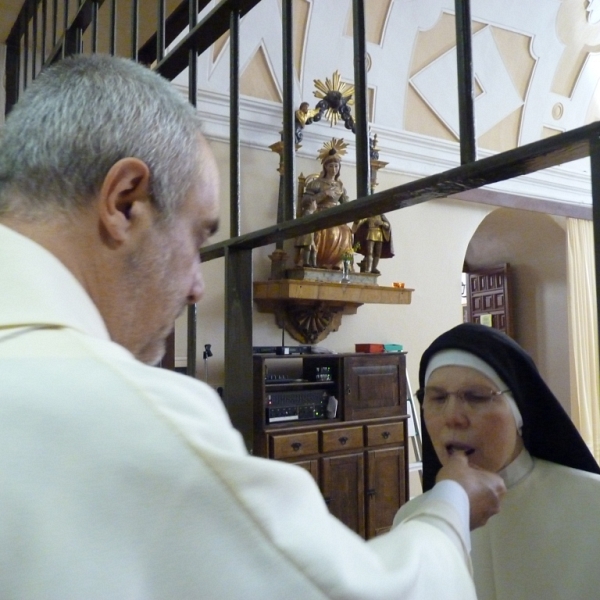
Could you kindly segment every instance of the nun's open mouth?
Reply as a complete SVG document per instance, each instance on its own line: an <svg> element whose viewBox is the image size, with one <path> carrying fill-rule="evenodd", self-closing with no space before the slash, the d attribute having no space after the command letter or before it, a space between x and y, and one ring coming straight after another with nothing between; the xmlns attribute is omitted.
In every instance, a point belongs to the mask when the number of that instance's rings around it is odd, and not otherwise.
<svg viewBox="0 0 600 600"><path fill-rule="evenodd" d="M458 442L451 442L445 445L448 455L452 455L455 452L461 452L468 456L474 453L475 449L471 446Z"/></svg>

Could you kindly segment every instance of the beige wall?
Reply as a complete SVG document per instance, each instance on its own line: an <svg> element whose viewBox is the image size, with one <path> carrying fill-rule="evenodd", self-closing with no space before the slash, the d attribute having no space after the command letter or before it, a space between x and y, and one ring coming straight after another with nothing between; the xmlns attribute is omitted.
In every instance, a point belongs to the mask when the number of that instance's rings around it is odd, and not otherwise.
<svg viewBox="0 0 600 600"><path fill-rule="evenodd" d="M564 228L564 220L539 213L509 209L497 209L484 219L471 240L466 256L466 261L473 270L506 262L511 265L512 300L514 311L515 338L531 355L549 386L568 412L570 409L567 302L566 234Z"/></svg>
<svg viewBox="0 0 600 600"><path fill-rule="evenodd" d="M450 200L432 201L388 214L392 227L396 257L380 262L380 285L390 285L395 281L402 281L414 291L411 305L363 305L356 315L344 316L340 330L328 336L320 345L337 352L353 351L355 343L402 343L408 352L408 366L411 383L416 391L418 362L421 353L437 334L462 321L460 294L462 265L470 239L482 220L490 211L491 207ZM275 223L278 179L276 155L265 151L244 149L242 159L242 189L245 211L242 217L243 231ZM207 292L199 307L198 347L211 342L214 355L209 361L209 383L215 386L222 384L223 376L224 261L220 259L204 264L204 273L207 283ZM276 326L273 315L254 312L254 345L275 345L280 343L281 333ZM270 267L268 256L273 250L274 245L254 250L254 280L268 279ZM212 142L212 146L219 160L222 180L227 183L228 149L226 145ZM185 358L185 318L178 322L176 357ZM381 190L403 183L403 178L397 175L381 173ZM354 191L354 169L342 166L342 177L351 197ZM318 170L317 161L299 165L298 171L311 172ZM223 236L228 225L228 210L222 210ZM198 365L198 375L204 378L201 350ZM221 196L226 204L227 192L225 183ZM286 336L286 343L297 344L290 337Z"/></svg>
<svg viewBox="0 0 600 600"><path fill-rule="evenodd" d="M401 343L407 351L408 375L414 393L418 386L418 360L424 349L437 335L462 321L461 272L465 260L474 268L509 262L513 271L513 301L517 340L530 352L548 383L566 409L570 410L566 296L566 244L563 220L536 213L493 207L447 199L432 201L388 214L392 227L396 257L381 262L380 285L390 285L394 281L402 281L414 291L411 305L363 305L355 316L344 316L340 330L328 336L320 345L336 352L353 351L355 342ZM206 365L209 383L215 387L222 385L224 366L224 260L218 259L203 265L208 291L198 307L198 376L204 380ZM243 232L275 223L278 186L277 156L267 151L244 149L242 153ZM276 327L273 315L254 311L254 345L278 345L282 332ZM218 237L226 237L228 227L227 186L228 145L211 142L220 166L222 179L223 227ZM268 279L270 267L269 255L274 246L254 250L254 280ZM176 354L185 365L185 321L185 317L178 322ZM406 182L406 178L383 171L380 175L380 190ZM341 175L351 197L354 193L354 168L343 166ZM420 493L421 488L417 470L410 473L410 496ZM318 170L317 162L299 161L298 170L306 174ZM213 356L205 366L202 359L203 345L212 344ZM286 334L286 343L297 343ZM410 462L415 460L411 443Z"/></svg>
<svg viewBox="0 0 600 600"><path fill-rule="evenodd" d="M566 296L566 242L563 220L541 214L445 199L432 201L388 214L392 227L396 257L381 261L379 283L387 286L398 280L414 290L411 305L363 305L356 315L344 316L340 330L329 335L320 345L336 352L353 351L356 343L402 343L407 351L409 376L414 392L418 385L418 359L435 336L461 321L460 277L465 259L473 269L509 262L513 271L513 300L516 338L531 354L543 375L566 409L570 409ZM242 232L270 225L275 222L278 187L277 156L271 152L244 148L242 152ZM204 379L203 345L210 342L214 356L208 362L209 383L216 387L222 384L224 363L224 260L218 259L203 265L207 291L198 308L198 376ZM221 170L222 226L217 239L228 236L228 145L212 141ZM278 345L282 339L273 315L254 311L254 345ZM271 245L253 251L254 280L265 280L269 277ZM180 364L186 364L185 317L178 321L176 355ZM396 174L381 172L379 190L406 182L406 178ZM354 168L343 165L341 174L351 198L355 193ZM318 163L300 159L297 170L306 174L318 170ZM286 343L297 344L287 333Z"/></svg>
<svg viewBox="0 0 600 600"><path fill-rule="evenodd" d="M541 372L565 407L569 410L565 243L564 224L547 216L452 200L439 200L389 214L397 257L380 262L382 286L399 280L415 290L410 306L365 305L354 316L344 316L340 330L330 335L319 345L337 352L352 351L359 342L402 343L408 352L408 376L415 391L419 357L433 338L462 320L460 289L464 258L474 267L510 262L514 270L513 289L517 340L531 353ZM474 54L478 143L480 153L505 150L590 121L600 101L593 79L595 60L578 61L582 34L600 29L600 25L584 24L587 13L582 3L508 0L504 3L480 2L473 5ZM380 191L403 183L410 177L421 177L457 166L454 58L453 0L441 0L435 3L388 2L386 15L378 2L369 4L368 74L371 127L379 138L382 159L390 163L380 174ZM242 66L242 233L274 224L276 220L278 185L278 157L266 148L278 139L281 124L281 32L271 26L274 2L264 1L243 20L240 57ZM323 80L339 69L343 81L352 82L352 53L346 24L351 4L345 1L346 18L330 20L334 0L314 2L295 2L297 31L294 61L296 71L295 104L307 99L313 102L314 78ZM215 388L223 382L224 261L220 259L204 265L207 293L199 308L197 375L204 379L203 344L211 343L214 356L208 361L208 380ZM229 134L222 115L228 114L229 67L223 39L199 59L201 101L199 106L210 139L225 140ZM589 203L587 167L582 163L497 185L494 190L549 200ZM345 130L322 123L307 127L296 170L307 174L320 170L313 158L329 136L352 138ZM228 145L220 141L212 141L222 174L222 229L217 239L228 238ZM254 345L275 345L282 342L273 315L254 312ZM253 251L254 280L268 279L272 246ZM177 323L176 357L185 364L185 317ZM354 169L344 163L341 176L352 199L356 194ZM575 27L556 27L563 19L562 3L579 24ZM327 52L321 52L323 38L328 40ZM596 42L589 39L586 56Z"/></svg>

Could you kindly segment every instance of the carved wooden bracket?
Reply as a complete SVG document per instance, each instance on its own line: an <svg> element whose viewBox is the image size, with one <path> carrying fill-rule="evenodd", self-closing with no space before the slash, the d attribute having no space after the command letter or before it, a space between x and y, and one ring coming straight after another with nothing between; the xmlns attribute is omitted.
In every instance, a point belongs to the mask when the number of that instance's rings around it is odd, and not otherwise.
<svg viewBox="0 0 600 600"><path fill-rule="evenodd" d="M389 287L374 285L361 285L316 281L282 279L254 283L254 298L260 312L274 312L278 326L285 329L294 339L303 344L315 344L326 338L329 334L339 329L343 315L355 314L361 305L367 303L400 304L410 304L413 289Z"/></svg>
<svg viewBox="0 0 600 600"><path fill-rule="evenodd" d="M325 302L319 302L306 304L286 302L275 306L275 313L277 325L287 331L296 340L304 344L315 344L326 338L329 333L337 331L340 327L343 314L355 314L359 305L336 305ZM348 313L348 308L353 309Z"/></svg>

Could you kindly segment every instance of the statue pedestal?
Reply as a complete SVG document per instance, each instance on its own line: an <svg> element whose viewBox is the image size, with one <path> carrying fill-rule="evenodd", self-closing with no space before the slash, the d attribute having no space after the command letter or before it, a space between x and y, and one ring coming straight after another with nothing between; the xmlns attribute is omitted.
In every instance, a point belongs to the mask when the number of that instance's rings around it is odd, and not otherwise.
<svg viewBox="0 0 600 600"><path fill-rule="evenodd" d="M326 269L322 269L306 267L297 267L285 270L285 278L300 281L310 281L330 283L358 284L376 286L378 274L355 272L350 271L347 275L347 281L342 281L343 274L341 270Z"/></svg>

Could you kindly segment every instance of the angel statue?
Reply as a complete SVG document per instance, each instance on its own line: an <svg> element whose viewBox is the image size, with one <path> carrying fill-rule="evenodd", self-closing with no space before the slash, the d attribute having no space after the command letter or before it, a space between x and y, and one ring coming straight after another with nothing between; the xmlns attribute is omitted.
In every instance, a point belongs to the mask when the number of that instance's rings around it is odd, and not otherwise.
<svg viewBox="0 0 600 600"><path fill-rule="evenodd" d="M346 152L347 143L340 139L332 138L332 140L325 143L318 156L323 168L319 175L308 176L304 182L304 188L299 195L301 205L309 199L314 199L316 206L316 213L346 202L348 197L340 177L341 158ZM347 248L352 247L353 236L351 228L345 224L315 232L314 242L317 250L316 263L318 268L341 268L342 257Z"/></svg>
<svg viewBox="0 0 600 600"><path fill-rule="evenodd" d="M310 109L308 102L302 102L299 108L295 112L295 143L298 144L303 140L303 130L305 126L311 124L313 121L315 116L320 113L319 109Z"/></svg>

